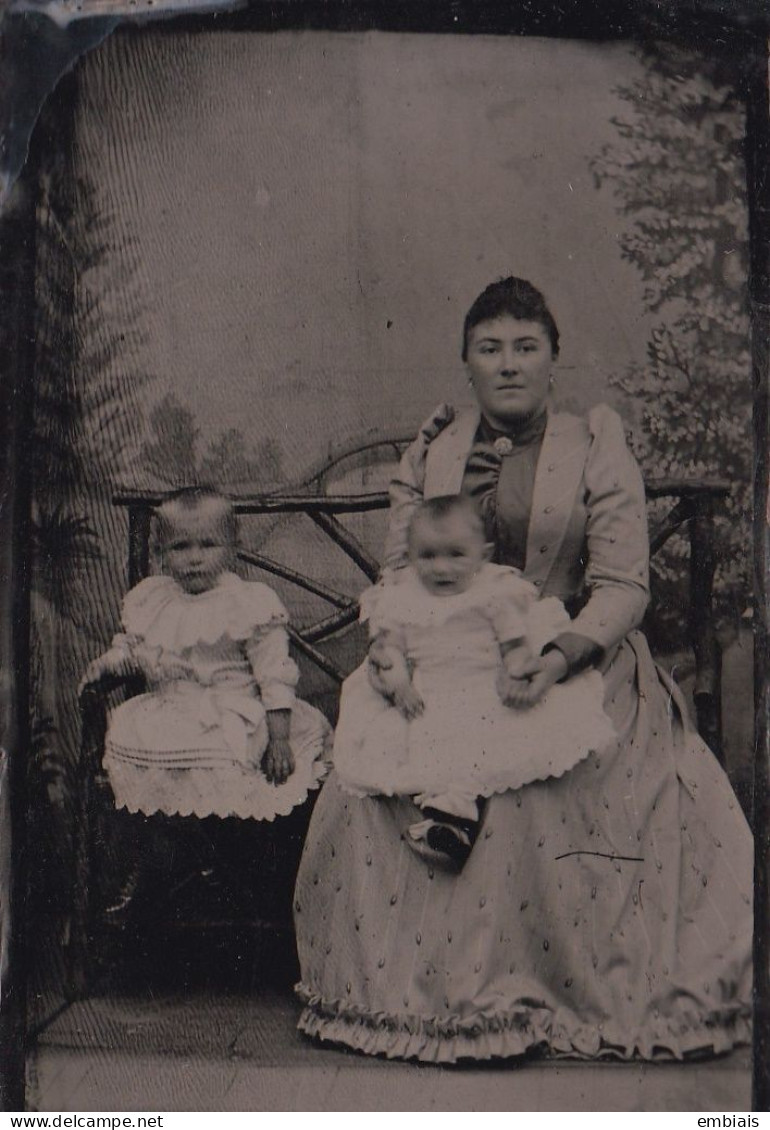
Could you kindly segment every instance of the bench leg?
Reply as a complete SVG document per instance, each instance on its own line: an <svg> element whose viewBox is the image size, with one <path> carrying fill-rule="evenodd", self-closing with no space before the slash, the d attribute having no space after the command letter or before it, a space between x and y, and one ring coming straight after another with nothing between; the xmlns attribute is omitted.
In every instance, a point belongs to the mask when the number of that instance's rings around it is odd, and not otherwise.
<svg viewBox="0 0 770 1130"><path fill-rule="evenodd" d="M722 671L721 647L716 634L713 607L713 581L716 564L713 543L713 505L709 496L697 499L694 516L690 520L690 597L689 624L696 665L696 674L694 694L698 731L723 765L721 681Z"/></svg>

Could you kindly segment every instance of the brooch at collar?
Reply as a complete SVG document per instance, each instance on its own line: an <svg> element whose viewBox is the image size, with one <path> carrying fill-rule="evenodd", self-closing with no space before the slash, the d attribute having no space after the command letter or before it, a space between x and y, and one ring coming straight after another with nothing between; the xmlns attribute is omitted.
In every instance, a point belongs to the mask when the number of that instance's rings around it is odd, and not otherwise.
<svg viewBox="0 0 770 1130"><path fill-rule="evenodd" d="M494 440L493 445L494 449L498 455L502 457L508 456L514 451L514 446L510 438L506 436L500 436Z"/></svg>

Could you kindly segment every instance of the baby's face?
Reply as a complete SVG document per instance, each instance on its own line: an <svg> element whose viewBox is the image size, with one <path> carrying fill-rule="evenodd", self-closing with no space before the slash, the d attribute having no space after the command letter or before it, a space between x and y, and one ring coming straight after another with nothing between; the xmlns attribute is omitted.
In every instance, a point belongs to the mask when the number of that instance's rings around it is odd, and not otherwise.
<svg viewBox="0 0 770 1130"><path fill-rule="evenodd" d="M194 513L169 521L162 547L163 570L173 577L184 591L191 594L197 594L213 588L221 574L229 567L232 553L232 548L220 517Z"/></svg>
<svg viewBox="0 0 770 1130"><path fill-rule="evenodd" d="M417 519L411 530L409 552L410 560L426 589L434 595L448 596L464 592L469 586L473 578L487 558L487 547L479 530L463 514L455 513L438 520L430 518Z"/></svg>

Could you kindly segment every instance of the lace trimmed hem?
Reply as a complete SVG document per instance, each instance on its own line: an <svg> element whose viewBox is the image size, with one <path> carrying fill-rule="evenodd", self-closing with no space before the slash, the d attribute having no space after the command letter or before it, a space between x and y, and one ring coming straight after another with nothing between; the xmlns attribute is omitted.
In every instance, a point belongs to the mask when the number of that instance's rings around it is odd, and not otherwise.
<svg viewBox="0 0 770 1130"><path fill-rule="evenodd" d="M736 1005L701 1016L687 1012L675 1018L663 1018L633 1036L611 1024L577 1026L571 1031L558 1022L549 1008L519 1010L469 1019L424 1017L411 1014L395 1016L380 1012L374 1014L341 1000L327 1001L301 982L294 988L304 1005L297 1027L309 1037L344 1045L366 1054L441 1064L511 1058L538 1051L554 1058L637 1060L659 1062L720 1055L751 1042L750 1006Z"/></svg>
<svg viewBox="0 0 770 1130"><path fill-rule="evenodd" d="M160 813L171 816L185 816L251 819L272 822L276 817L289 815L295 808L305 802L310 792L318 790L329 769L328 761L320 759L300 765L284 784L276 786L268 782L260 771L246 769L234 763L208 768L152 768L122 763L119 759L106 757L104 761L117 808L125 808L128 812L149 815Z"/></svg>

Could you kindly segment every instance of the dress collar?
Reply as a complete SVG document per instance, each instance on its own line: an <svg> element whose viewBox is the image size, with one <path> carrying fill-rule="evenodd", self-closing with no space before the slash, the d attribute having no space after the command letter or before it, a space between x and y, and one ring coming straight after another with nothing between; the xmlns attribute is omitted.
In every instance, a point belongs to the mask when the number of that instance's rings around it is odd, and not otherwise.
<svg viewBox="0 0 770 1130"><path fill-rule="evenodd" d="M507 448L509 452L515 448L524 448L540 440L545 433L548 420L548 410L544 407L540 412L528 418L517 425L505 430L501 430L492 426L483 415L480 420L479 433L482 440L496 448L500 447Z"/></svg>

